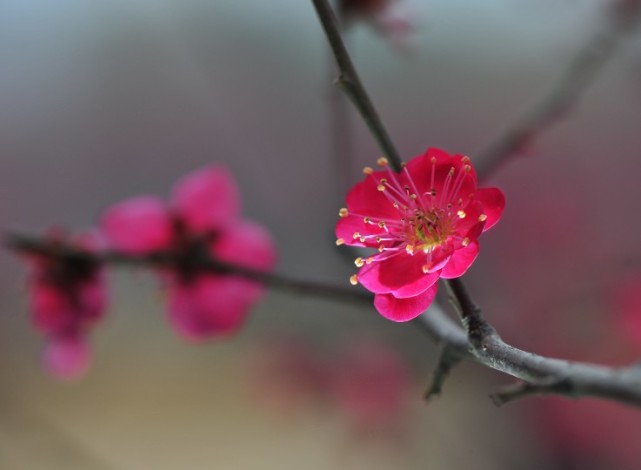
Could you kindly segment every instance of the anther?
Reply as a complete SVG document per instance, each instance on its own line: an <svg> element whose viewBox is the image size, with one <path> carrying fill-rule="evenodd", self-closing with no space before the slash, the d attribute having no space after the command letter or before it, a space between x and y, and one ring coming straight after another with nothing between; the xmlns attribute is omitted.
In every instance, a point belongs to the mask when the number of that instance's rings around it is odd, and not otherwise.
<svg viewBox="0 0 641 470"><path fill-rule="evenodd" d="M462 219L466 217L466 213L462 210L459 210L457 213L458 217Z"/></svg>
<svg viewBox="0 0 641 470"><path fill-rule="evenodd" d="M469 157L467 156L463 156L462 161L465 164L469 164L471 161Z"/></svg>
<svg viewBox="0 0 641 470"><path fill-rule="evenodd" d="M339 246L344 244L345 242L343 238L338 238L336 241L336 245Z"/></svg>
<svg viewBox="0 0 641 470"><path fill-rule="evenodd" d="M452 176L455 174L455 168L453 167L451 167L449 171L449 175Z"/></svg>
<svg viewBox="0 0 641 470"><path fill-rule="evenodd" d="M430 265L427 264L422 266L422 270L424 274L428 274L429 273Z"/></svg>
<svg viewBox="0 0 641 470"><path fill-rule="evenodd" d="M382 241L382 237L378 236L375 239L376 242L379 243Z"/></svg>
<svg viewBox="0 0 641 470"><path fill-rule="evenodd" d="M379 157L381 158L377 159L377 165L382 166L387 166L389 162L388 163L388 159L384 157Z"/></svg>
<svg viewBox="0 0 641 470"><path fill-rule="evenodd" d="M385 191L386 188L385 187L383 184L379 184L377 187L377 190L382 192Z"/></svg>
<svg viewBox="0 0 641 470"><path fill-rule="evenodd" d="M361 267L365 264L365 262L362 257L357 257L354 262L356 266L360 268Z"/></svg>
<svg viewBox="0 0 641 470"><path fill-rule="evenodd" d="M436 157L431 157L431 162L432 164L436 164L437 162L437 161Z"/></svg>
<svg viewBox="0 0 641 470"><path fill-rule="evenodd" d="M363 173L367 175L370 175L375 171L370 167L367 166L363 168Z"/></svg>
<svg viewBox="0 0 641 470"><path fill-rule="evenodd" d="M379 220L378 225L381 228L385 228L385 226L386 226L384 221L380 221Z"/></svg>
<svg viewBox="0 0 641 470"><path fill-rule="evenodd" d="M487 215L483 214L481 214L478 218L479 222L483 222L487 220Z"/></svg>
<svg viewBox="0 0 641 470"><path fill-rule="evenodd" d="M359 232L354 232L353 235L353 239L359 239L361 236Z"/></svg>
<svg viewBox="0 0 641 470"><path fill-rule="evenodd" d="M357 275L352 275L349 280L352 285L357 285L358 283L358 279Z"/></svg>
<svg viewBox="0 0 641 470"><path fill-rule="evenodd" d="M371 221L370 217L366 216L367 217L364 217L363 221L365 222L363 223L369 224Z"/></svg>
<svg viewBox="0 0 641 470"><path fill-rule="evenodd" d="M464 165L463 169L464 169L465 172L469 173L471 171L472 167L468 164L469 165Z"/></svg>
<svg viewBox="0 0 641 470"><path fill-rule="evenodd" d="M385 246L381 245L378 248L378 250L381 254L384 250L384 247Z"/></svg>
<svg viewBox="0 0 641 470"><path fill-rule="evenodd" d="M405 248L407 253L410 255L413 255L414 253L414 246L410 244L407 244Z"/></svg>
<svg viewBox="0 0 641 470"><path fill-rule="evenodd" d="M367 265L371 264L374 260L374 258L372 257L368 257L368 259L367 257L365 261Z"/></svg>
<svg viewBox="0 0 641 470"><path fill-rule="evenodd" d="M417 199L417 195L415 194L411 194L410 197L411 199L415 200Z"/></svg>
<svg viewBox="0 0 641 470"><path fill-rule="evenodd" d="M470 241L468 237L465 237L462 241L462 246L466 247L467 246L469 245Z"/></svg>
<svg viewBox="0 0 641 470"><path fill-rule="evenodd" d="M343 218L347 217L349 214L348 209L346 208L341 208L339 211L339 216Z"/></svg>

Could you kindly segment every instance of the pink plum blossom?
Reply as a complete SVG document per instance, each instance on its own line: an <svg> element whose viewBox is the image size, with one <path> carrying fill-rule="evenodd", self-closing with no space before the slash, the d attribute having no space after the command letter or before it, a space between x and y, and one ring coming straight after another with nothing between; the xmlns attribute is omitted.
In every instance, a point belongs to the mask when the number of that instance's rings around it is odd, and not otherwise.
<svg viewBox="0 0 641 470"><path fill-rule="evenodd" d="M393 172L384 158L377 161L384 170L376 171L368 167L364 169L365 179L353 187L347 195L347 207L339 211L341 218L336 226L337 243L360 247L375 248L378 252L365 258L357 257L354 264L361 269L351 279L352 284L359 283L375 294L374 305L382 316L394 321L407 321L413 319L428 308L436 296L438 278L451 279L463 275L477 257L479 250L478 236L499 222L505 205L504 194L497 188L477 188L477 177L468 157L457 155L452 156L442 150L431 148L423 155L414 158L404 165L400 173Z"/></svg>
<svg viewBox="0 0 641 470"><path fill-rule="evenodd" d="M50 373L64 379L71 379L84 375L91 362L91 351L86 339L88 332L103 316L107 302L107 293L103 271L96 262L87 258L38 254L30 254L27 258L31 268L27 280L33 325L45 336L47 343L43 357L43 364ZM72 246L87 250L95 250L97 246L97 238L91 234L71 240ZM53 246L61 242L58 238L52 240Z"/></svg>
<svg viewBox="0 0 641 470"><path fill-rule="evenodd" d="M168 290L168 314L170 323L184 338L195 341L231 334L242 326L251 307L262 297L264 289L260 284L240 277L205 272L196 260L204 254L216 260L244 267L265 271L272 269L275 263L275 248L267 231L258 224L240 218L240 196L234 180L227 170L219 166L209 166L185 176L175 185L168 204L156 196L139 196L107 208L101 219L101 227L112 248L126 254L143 256L159 252L170 254L176 261L170 268L163 268L161 274Z"/></svg>

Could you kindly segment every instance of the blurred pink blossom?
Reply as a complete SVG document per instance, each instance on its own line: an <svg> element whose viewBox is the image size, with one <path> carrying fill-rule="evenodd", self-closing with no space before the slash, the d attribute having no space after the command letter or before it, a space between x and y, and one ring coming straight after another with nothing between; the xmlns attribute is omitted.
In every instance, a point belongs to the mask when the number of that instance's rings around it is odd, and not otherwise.
<svg viewBox="0 0 641 470"><path fill-rule="evenodd" d="M217 260L249 268L266 271L273 268L276 258L275 248L269 234L263 227L240 217L240 195L234 180L227 170L219 166L209 166L187 175L176 183L168 204L154 196L141 196L124 201L107 209L102 216L100 225L112 248L130 255L147 255L156 252L169 252L178 262L170 269L162 269L161 275L168 289L168 306L170 323L185 339L197 341L230 334L242 327L249 310L262 296L264 289L260 284L239 277L220 275L203 271L194 260L205 253Z"/></svg>
<svg viewBox="0 0 641 470"><path fill-rule="evenodd" d="M86 337L89 331L103 316L107 302L107 292L103 272L96 262L82 258L76 258L64 256L50 256L29 254L27 259L31 269L27 279L32 317L35 327L45 336L47 343L43 357L43 364L48 372L63 379L72 379L83 375L89 367L91 360L91 351L86 341ZM70 240L71 245L87 250L96 250L99 239L93 234L86 234ZM52 246L63 242L62 237L57 235L51 237Z"/></svg>

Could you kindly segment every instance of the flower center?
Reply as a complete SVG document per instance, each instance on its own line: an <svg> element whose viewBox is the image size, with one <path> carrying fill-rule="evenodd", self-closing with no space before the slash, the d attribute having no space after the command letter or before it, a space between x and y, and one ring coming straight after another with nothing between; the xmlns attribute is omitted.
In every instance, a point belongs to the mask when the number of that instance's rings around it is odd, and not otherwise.
<svg viewBox="0 0 641 470"><path fill-rule="evenodd" d="M427 212L417 210L416 215L409 221L408 240L412 241L415 248L425 252L430 251L442 243L446 241L451 234L451 224L447 213L441 209L435 208Z"/></svg>

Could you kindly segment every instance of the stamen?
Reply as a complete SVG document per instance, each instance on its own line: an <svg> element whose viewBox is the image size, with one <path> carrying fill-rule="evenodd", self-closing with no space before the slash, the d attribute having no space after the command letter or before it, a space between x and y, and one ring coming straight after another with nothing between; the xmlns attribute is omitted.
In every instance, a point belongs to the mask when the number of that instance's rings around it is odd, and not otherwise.
<svg viewBox="0 0 641 470"><path fill-rule="evenodd" d="M377 186L377 190L382 192L385 191L386 187L382 184L380 184Z"/></svg>
<svg viewBox="0 0 641 470"><path fill-rule="evenodd" d="M361 236L359 232L354 232L353 235L353 239L359 239Z"/></svg>
<svg viewBox="0 0 641 470"><path fill-rule="evenodd" d="M358 278L356 274L354 275L352 275L349 280L352 285L357 285L358 283Z"/></svg>
<svg viewBox="0 0 641 470"><path fill-rule="evenodd" d="M463 242L461 242L464 247L468 246L470 242L470 239L467 237L466 237L461 241Z"/></svg>
<svg viewBox="0 0 641 470"><path fill-rule="evenodd" d="M372 257L368 257L368 259L367 257L365 261L367 265L371 264L374 260L374 258Z"/></svg>
<svg viewBox="0 0 641 470"><path fill-rule="evenodd" d="M410 244L407 244L405 248L407 253L410 255L413 255L414 253L414 246Z"/></svg>
<svg viewBox="0 0 641 470"><path fill-rule="evenodd" d="M387 166L389 162L388 163L388 159L384 157L379 157L381 158L377 159L377 165L382 166Z"/></svg>
<svg viewBox="0 0 641 470"><path fill-rule="evenodd" d="M457 213L458 217L461 219L465 218L466 217L466 213L462 210L459 210Z"/></svg>
<svg viewBox="0 0 641 470"><path fill-rule="evenodd" d="M346 208L341 208L339 211L339 216L342 218L344 218L348 216L349 214L348 209Z"/></svg>
<svg viewBox="0 0 641 470"><path fill-rule="evenodd" d="M367 166L363 168L363 173L367 175L371 175L374 171L371 167Z"/></svg>
<svg viewBox="0 0 641 470"><path fill-rule="evenodd" d="M369 224L371 223L371 221L370 217L367 216L363 218L364 223Z"/></svg>
<svg viewBox="0 0 641 470"><path fill-rule="evenodd" d="M354 262L356 266L360 268L361 267L365 264L365 262L362 257L357 257Z"/></svg>
<svg viewBox="0 0 641 470"><path fill-rule="evenodd" d="M379 221L378 224L379 228L385 228L386 226L385 222L383 221Z"/></svg>
<svg viewBox="0 0 641 470"><path fill-rule="evenodd" d="M429 273L430 265L427 264L422 266L422 270L424 274L428 274Z"/></svg>
<svg viewBox="0 0 641 470"><path fill-rule="evenodd" d="M487 220L487 215L485 214L481 214L478 218L479 222L483 222Z"/></svg>
<svg viewBox="0 0 641 470"><path fill-rule="evenodd" d="M336 241L336 245L339 246L344 244L345 242L343 238L338 238Z"/></svg>

